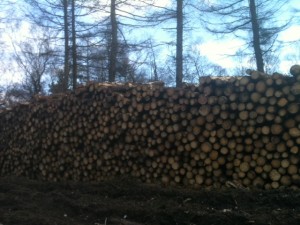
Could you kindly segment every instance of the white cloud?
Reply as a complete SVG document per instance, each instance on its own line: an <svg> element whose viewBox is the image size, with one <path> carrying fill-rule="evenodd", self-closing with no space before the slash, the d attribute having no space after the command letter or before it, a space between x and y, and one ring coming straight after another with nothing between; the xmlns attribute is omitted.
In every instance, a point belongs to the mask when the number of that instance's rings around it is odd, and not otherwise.
<svg viewBox="0 0 300 225"><path fill-rule="evenodd" d="M201 55L205 55L209 60L225 68L232 68L236 66L236 64L233 60L233 58L229 55L234 55L238 50L238 49L242 47L243 43L243 42L237 39L233 39L235 40L214 41L214 40L206 42L197 46L197 48L200 52Z"/></svg>
<svg viewBox="0 0 300 225"><path fill-rule="evenodd" d="M155 3L156 6L163 7L169 6L171 4L171 0L156 0Z"/></svg>
<svg viewBox="0 0 300 225"><path fill-rule="evenodd" d="M216 0L204 0L204 2L205 4L210 6L216 3Z"/></svg>
<svg viewBox="0 0 300 225"><path fill-rule="evenodd" d="M288 74L289 72L290 67L294 64L288 61L281 61L280 66L279 64L279 69L281 73L283 73Z"/></svg>
<svg viewBox="0 0 300 225"><path fill-rule="evenodd" d="M293 26L292 26L286 30L282 32L281 33L279 36L279 40L282 41L288 42L295 41L299 41L300 39L300 25L295 25Z"/></svg>

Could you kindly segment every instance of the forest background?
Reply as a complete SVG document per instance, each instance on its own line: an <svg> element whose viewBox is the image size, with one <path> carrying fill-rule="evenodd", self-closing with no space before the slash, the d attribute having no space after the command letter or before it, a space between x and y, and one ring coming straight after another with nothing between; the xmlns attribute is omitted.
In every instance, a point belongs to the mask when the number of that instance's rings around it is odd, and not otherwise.
<svg viewBox="0 0 300 225"><path fill-rule="evenodd" d="M20 101L27 101L37 95L45 95L64 92L75 89L78 85L90 82L145 82L161 80L168 86L181 86L185 83L198 83L201 76L238 76L245 75L245 69L254 69L271 74L277 72L287 74L290 66L300 62L300 4L297 0L158 0L19 0L5 0L0 2L0 44L1 56L0 95L2 108Z"/></svg>

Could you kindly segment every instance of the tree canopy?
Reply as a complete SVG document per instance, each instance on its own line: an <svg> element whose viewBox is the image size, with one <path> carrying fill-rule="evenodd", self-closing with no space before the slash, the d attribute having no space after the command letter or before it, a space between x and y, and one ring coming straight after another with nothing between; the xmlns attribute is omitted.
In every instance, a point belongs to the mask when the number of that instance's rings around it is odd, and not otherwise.
<svg viewBox="0 0 300 225"><path fill-rule="evenodd" d="M8 74L13 72L19 74L19 85L29 96L39 93L50 93L63 92L74 89L79 84L92 81L103 82L145 82L153 80L163 80L167 85L180 87L183 82L198 82L200 76L209 75L231 75L243 73L240 61L256 62L252 69L269 72L274 70L274 65L279 65L281 60L296 56L279 57L284 41L279 38L283 32L291 26L299 24L299 19L292 20L292 15L298 15L298 10L289 5L287 0L232 0L208 1L186 0L176 1L172 0L164 1L154 0L132 1L112 0L108 1L96 0L54 0L30 0L18 1L6 0L1 2L0 21L2 32L1 48L3 61L9 61L11 66L2 69ZM245 44L234 50L231 55L236 55L236 64L233 68L202 53L199 48L204 42L218 40L220 42L226 38L239 39ZM212 49L206 52L213 53L219 49ZM12 9L18 9L15 14L10 13ZM24 34L18 36L18 32L25 30ZM289 43L297 48L297 44Z"/></svg>

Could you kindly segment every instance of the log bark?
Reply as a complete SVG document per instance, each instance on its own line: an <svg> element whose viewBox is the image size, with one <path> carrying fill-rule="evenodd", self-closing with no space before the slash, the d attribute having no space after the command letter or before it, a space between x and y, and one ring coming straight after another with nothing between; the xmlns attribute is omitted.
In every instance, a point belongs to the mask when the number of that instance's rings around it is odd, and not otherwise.
<svg viewBox="0 0 300 225"><path fill-rule="evenodd" d="M142 84L101 84L93 83L80 87L72 94L41 98L37 98L36 102L21 105L12 110L4 110L0 115L0 169L1 175L16 174L46 180L56 181L69 179L87 181L98 181L121 175L131 175L145 182L161 181L165 185L189 185L198 188L202 186L212 187L225 185L227 180L231 180L245 186L256 186L269 189L284 187L296 187L300 176L299 171L300 121L298 96L292 90L293 83L281 76L270 77L255 71L248 77L243 77L226 79L209 77L204 79L199 87L191 86L180 88L165 88L161 86Z"/></svg>

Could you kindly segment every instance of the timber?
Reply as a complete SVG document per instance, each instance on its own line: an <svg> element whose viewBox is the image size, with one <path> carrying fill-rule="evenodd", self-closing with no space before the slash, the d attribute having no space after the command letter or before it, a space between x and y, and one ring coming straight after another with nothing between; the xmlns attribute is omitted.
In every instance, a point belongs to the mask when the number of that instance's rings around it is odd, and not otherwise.
<svg viewBox="0 0 300 225"><path fill-rule="evenodd" d="M299 165L300 159L300 113L299 82L297 66L291 77L278 74L270 75L256 71L248 71L248 76L238 77L202 77L199 85L186 85L180 88L165 87L161 81L148 84L91 83L79 87L71 93L45 97L37 96L34 101L20 104L10 109L2 109L0 116L0 176L10 175L25 176L36 179L56 181L66 180L85 181L100 181L122 175L129 175L148 183L159 182L165 185L182 185L194 187L221 187L231 182L246 187L255 186L267 189L275 189L285 187L298 189L300 177Z"/></svg>

